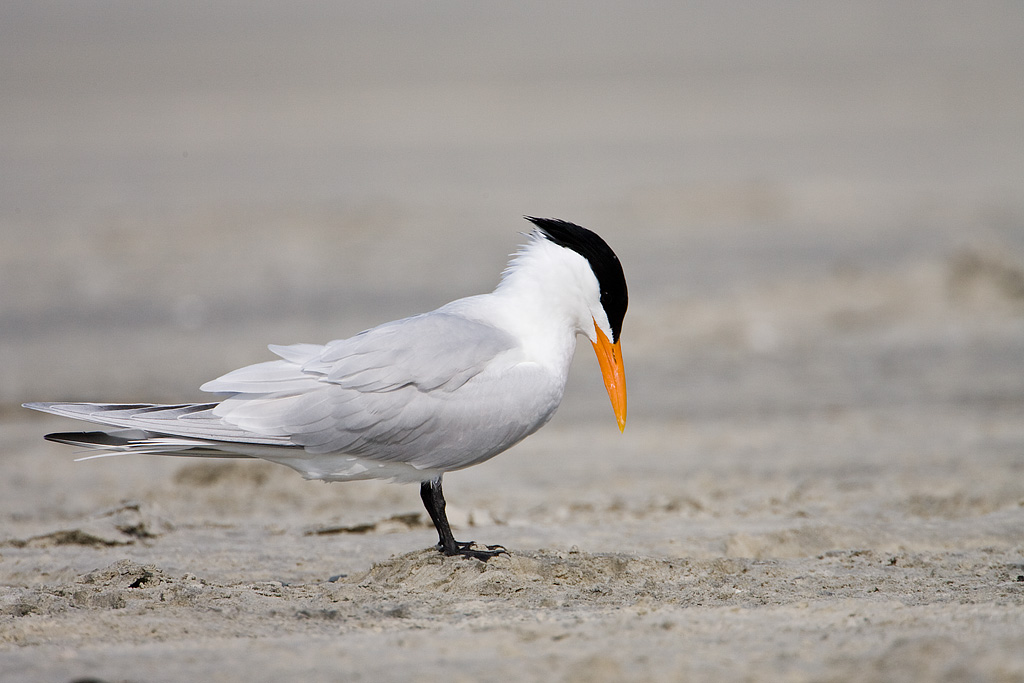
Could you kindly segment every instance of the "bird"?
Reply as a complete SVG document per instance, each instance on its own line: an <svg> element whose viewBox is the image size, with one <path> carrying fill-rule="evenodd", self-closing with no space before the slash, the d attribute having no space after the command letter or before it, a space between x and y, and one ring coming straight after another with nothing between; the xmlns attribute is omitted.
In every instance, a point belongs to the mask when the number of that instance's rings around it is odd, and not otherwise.
<svg viewBox="0 0 1024 683"><path fill-rule="evenodd" d="M81 459L123 454L257 458L288 466L309 479L330 482L371 479L420 484L420 498L439 536L436 548L444 555L486 560L508 551L502 546L456 541L450 528L442 486L443 475L484 462L518 443L550 421L562 399L579 335L592 343L620 431L626 426L627 397L620 335L629 299L624 273L616 253L593 231L560 219L523 217L533 224L526 241L512 256L493 292L458 299L429 312L390 322L326 344L269 345L277 359L242 367L202 385L200 390L222 395L218 401L169 405L77 402L31 402L26 408L103 425L104 431L45 434L46 440L101 451Z"/></svg>

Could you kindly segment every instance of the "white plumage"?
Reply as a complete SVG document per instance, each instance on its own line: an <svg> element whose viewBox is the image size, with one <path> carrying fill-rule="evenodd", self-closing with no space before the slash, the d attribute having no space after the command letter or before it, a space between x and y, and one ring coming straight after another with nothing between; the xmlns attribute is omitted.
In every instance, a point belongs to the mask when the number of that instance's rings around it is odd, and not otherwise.
<svg viewBox="0 0 1024 683"><path fill-rule="evenodd" d="M479 550L453 540L445 517L441 475L476 464L502 452L543 426L552 417L562 398L578 333L594 343L621 428L625 418L625 391L618 337L626 305L625 282L616 256L596 234L566 222L530 218L537 226L526 245L514 256L494 292L457 300L431 312L384 324L351 337L320 345L269 346L278 359L241 368L203 385L202 390L227 395L218 402L169 406L86 403L29 403L26 407L122 429L102 432L51 434L49 439L115 453L261 458L292 467L308 478L335 481L372 478L421 483L424 502L438 528L441 551L484 559L504 549Z"/></svg>

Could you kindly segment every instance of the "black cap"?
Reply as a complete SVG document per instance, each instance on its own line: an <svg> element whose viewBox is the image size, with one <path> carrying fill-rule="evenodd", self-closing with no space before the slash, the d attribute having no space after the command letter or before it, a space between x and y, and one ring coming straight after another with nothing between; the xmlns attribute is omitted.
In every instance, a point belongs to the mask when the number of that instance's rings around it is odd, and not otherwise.
<svg viewBox="0 0 1024 683"><path fill-rule="evenodd" d="M525 218L533 223L549 241L574 251L586 258L599 283L601 302L611 327L613 343L618 341L628 302L627 286L619 259L605 241L594 232L580 226L561 220L526 216Z"/></svg>

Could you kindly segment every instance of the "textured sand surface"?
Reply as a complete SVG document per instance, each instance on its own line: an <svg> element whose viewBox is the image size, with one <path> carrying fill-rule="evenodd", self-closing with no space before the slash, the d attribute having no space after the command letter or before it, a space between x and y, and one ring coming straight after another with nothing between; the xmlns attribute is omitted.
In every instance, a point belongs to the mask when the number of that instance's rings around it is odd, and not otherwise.
<svg viewBox="0 0 1024 683"><path fill-rule="evenodd" d="M304 4L147 8L115 3L0 7L0 142L5 170L0 203L0 681L536 680L541 681L1024 681L1024 135L1024 10L1011 3L947 3L683 6L595 4L587 13L540 4ZM632 295L622 339L630 394L630 423L620 436L590 351L581 346L563 407L550 425L509 453L444 480L455 534L511 550L488 563L440 557L415 488L375 482L325 486L268 463L136 457L74 462L75 452L40 438L73 424L20 409L27 400L198 401L200 383L268 355L266 343L322 342L490 288L526 226L521 214L560 216L598 230L621 255Z"/></svg>

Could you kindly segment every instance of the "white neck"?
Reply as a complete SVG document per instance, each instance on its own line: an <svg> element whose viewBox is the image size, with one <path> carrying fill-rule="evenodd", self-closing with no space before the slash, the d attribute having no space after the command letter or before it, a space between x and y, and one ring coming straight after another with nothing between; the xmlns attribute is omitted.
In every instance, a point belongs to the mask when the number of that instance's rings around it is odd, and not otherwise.
<svg viewBox="0 0 1024 683"><path fill-rule="evenodd" d="M466 315L486 321L510 333L519 340L524 359L539 363L557 371L567 373L575 349L577 333L596 339L590 299L599 300L597 281L587 261L575 252L552 243L540 236L533 236L530 242L517 253L507 267L499 284L493 293L454 302L448 306Z"/></svg>

